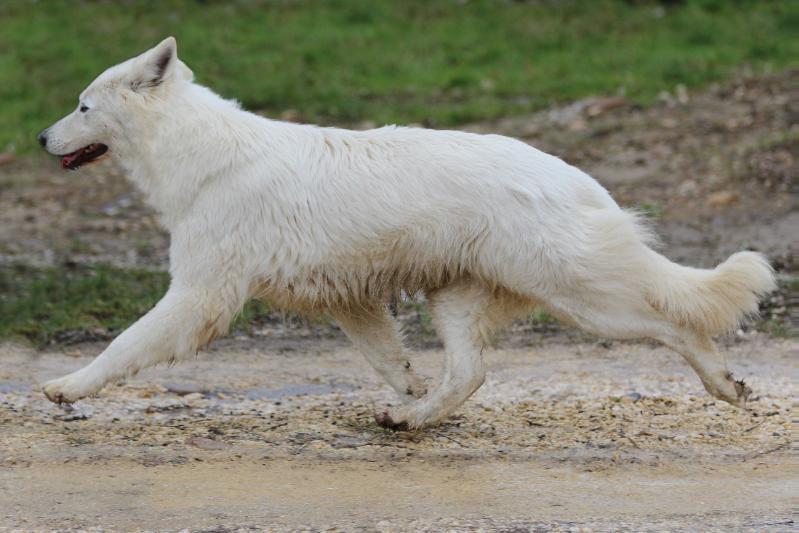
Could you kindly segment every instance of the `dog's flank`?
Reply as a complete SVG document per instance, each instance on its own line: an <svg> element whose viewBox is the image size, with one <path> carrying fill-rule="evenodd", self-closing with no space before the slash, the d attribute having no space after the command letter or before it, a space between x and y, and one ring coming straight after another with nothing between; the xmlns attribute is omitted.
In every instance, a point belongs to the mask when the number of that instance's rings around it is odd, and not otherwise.
<svg viewBox="0 0 799 533"><path fill-rule="evenodd" d="M94 147L102 144L159 213L171 236L170 258L172 282L162 301L120 336L89 366L43 387L53 401L72 401L100 390L107 383L151 365L189 357L223 332L248 299L258 296L289 310L329 313L406 403L377 415L377 422L391 428L417 428L437 422L452 412L482 384L485 374L481 353L483 340L490 332L539 305L565 321L596 334L614 338L654 337L684 355L712 395L743 406L749 388L733 379L710 336L734 328L743 317L756 311L758 298L773 288L773 273L763 257L751 252L736 254L713 271L678 266L652 249L653 235L637 215L620 209L605 189L587 174L519 141L501 136L391 126L364 132L285 123L256 116L193 82L193 73L178 59L176 42L170 37L150 51L105 71L81 95L79 108L40 135L43 147L75 164L74 153L94 154ZM401 294L425 293L446 354L443 376L434 387L410 368L402 337L387 305Z"/></svg>

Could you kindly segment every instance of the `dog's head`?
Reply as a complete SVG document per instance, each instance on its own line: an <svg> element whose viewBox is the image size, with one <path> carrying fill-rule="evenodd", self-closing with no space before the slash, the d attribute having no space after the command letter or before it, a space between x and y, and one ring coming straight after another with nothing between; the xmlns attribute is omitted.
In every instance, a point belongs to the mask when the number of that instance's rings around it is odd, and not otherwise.
<svg viewBox="0 0 799 533"><path fill-rule="evenodd" d="M168 100L173 84L193 80L193 75L190 69L177 58L177 43L173 37L168 37L156 46L140 55L108 69L95 79L80 95L77 107L74 111L37 135L39 143L50 153L62 157L62 167L73 170L143 140L132 138L136 130L147 136L147 123L159 119L159 103ZM133 123L144 127L130 128Z"/></svg>

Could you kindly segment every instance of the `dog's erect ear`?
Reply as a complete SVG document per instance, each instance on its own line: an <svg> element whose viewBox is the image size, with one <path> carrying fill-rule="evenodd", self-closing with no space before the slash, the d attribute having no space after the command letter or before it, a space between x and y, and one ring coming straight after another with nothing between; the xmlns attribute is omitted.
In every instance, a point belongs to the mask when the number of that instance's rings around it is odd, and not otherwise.
<svg viewBox="0 0 799 533"><path fill-rule="evenodd" d="M165 39L156 46L140 55L137 59L136 64L135 75L131 82L131 87L135 90L146 88L156 87L169 80L175 71L176 65L178 63L177 52L177 46L175 38L170 36Z"/></svg>
<svg viewBox="0 0 799 533"><path fill-rule="evenodd" d="M179 77L188 81L194 81L194 76L193 71L182 61L178 59L176 67L176 75Z"/></svg>

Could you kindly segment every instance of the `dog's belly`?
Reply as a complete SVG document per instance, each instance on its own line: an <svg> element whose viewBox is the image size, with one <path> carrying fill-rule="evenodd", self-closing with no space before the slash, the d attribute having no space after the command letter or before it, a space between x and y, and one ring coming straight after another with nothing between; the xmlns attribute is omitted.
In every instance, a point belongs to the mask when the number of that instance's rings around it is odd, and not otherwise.
<svg viewBox="0 0 799 533"><path fill-rule="evenodd" d="M430 261L415 263L399 260L377 260L373 257L357 257L348 261L339 259L326 264L300 269L294 274L289 276L279 274L267 275L260 279L253 291L253 297L263 300L281 309L299 312L305 314L315 314L358 306L366 308L386 302L404 292L409 295L430 291L447 284L456 276L469 274L464 272L454 272L441 261Z"/></svg>

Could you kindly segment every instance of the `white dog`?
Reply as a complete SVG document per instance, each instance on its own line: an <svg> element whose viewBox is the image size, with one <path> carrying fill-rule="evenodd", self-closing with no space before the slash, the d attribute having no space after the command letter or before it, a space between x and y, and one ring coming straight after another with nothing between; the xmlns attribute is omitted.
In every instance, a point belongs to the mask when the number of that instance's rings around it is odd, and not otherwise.
<svg viewBox="0 0 799 533"><path fill-rule="evenodd" d="M740 251L711 271L677 265L649 248L653 238L635 215L621 209L595 179L555 157L508 137L390 126L362 132L287 123L262 118L194 83L192 71L176 57L176 39L169 37L149 51L105 71L81 94L77 109L40 134L40 143L71 170L107 154L117 160L171 233L171 285L164 298L85 368L43 385L44 393L54 402L71 402L99 391L106 384L155 364L187 358L223 333L248 299L262 298L285 309L332 314L359 350L406 402L375 416L379 424L396 430L430 425L449 415L483 383L482 339L486 333L539 306L564 321L605 338L655 338L685 356L711 395L743 407L750 389L734 379L710 337L734 328L745 315L757 312L759 298L774 288L773 271L761 254ZM441 379L430 391L411 367L398 327L387 310L387 302L401 292L427 294L437 330L445 345L446 357Z"/></svg>

